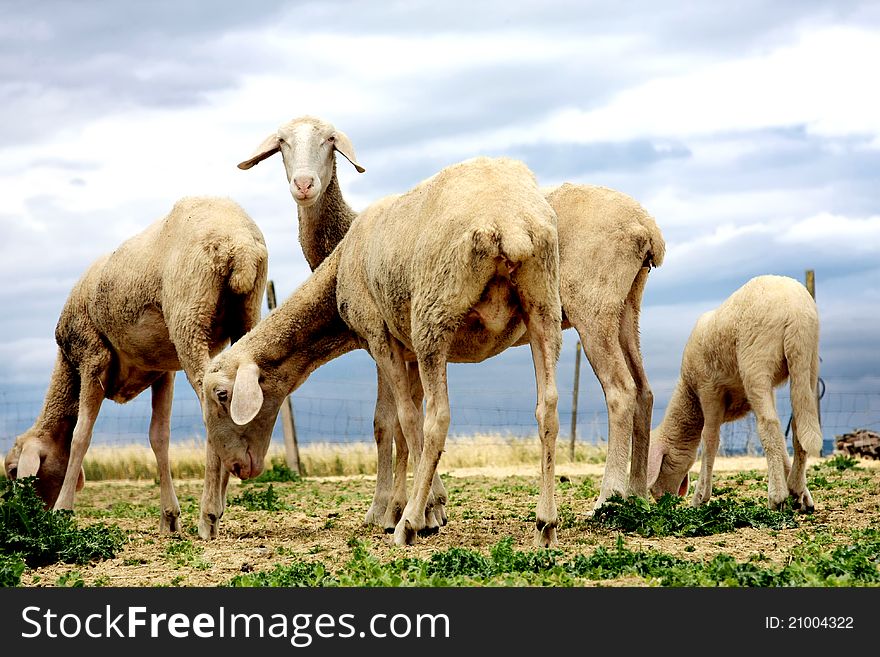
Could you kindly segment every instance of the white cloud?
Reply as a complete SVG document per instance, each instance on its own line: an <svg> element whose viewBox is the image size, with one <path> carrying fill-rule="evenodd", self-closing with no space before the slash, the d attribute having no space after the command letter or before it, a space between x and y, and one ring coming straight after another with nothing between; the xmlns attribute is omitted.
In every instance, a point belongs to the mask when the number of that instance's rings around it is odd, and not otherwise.
<svg viewBox="0 0 880 657"><path fill-rule="evenodd" d="M824 212L796 222L780 232L776 239L783 243L802 245L808 244L820 250L837 252L842 255L857 253L880 253L880 215L863 218L848 217Z"/></svg>

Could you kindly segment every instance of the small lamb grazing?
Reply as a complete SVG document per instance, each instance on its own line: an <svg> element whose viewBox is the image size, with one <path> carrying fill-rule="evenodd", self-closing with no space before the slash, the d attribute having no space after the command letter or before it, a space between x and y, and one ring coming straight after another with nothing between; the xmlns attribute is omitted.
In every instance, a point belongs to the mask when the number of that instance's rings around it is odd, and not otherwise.
<svg viewBox="0 0 880 657"><path fill-rule="evenodd" d="M652 494L656 499L667 493L687 494L689 471L695 461L698 445L703 443L702 466L692 503L695 507L709 500L712 490L712 467L719 444L720 424L741 418L753 409L768 465L768 496L770 508L779 508L790 494L798 508L810 513L815 509L806 481L806 456L819 454L822 443L815 393L819 367L818 346L819 324L815 301L801 283L789 277L766 275L752 278L716 309L703 314L697 322L684 349L680 377L661 423L651 434L648 477ZM790 464L776 408L774 390L790 378L794 463Z"/></svg>
<svg viewBox="0 0 880 657"><path fill-rule="evenodd" d="M563 329L575 326L586 354L605 392L609 421L609 445L606 470L596 508L614 493L648 496L646 472L653 397L643 365L639 342L639 318L642 295L650 268L662 265L666 245L654 219L632 197L604 187L566 184L543 192L558 217L561 298L563 310ZM335 152L340 152L362 173L349 138L328 122L312 117L300 117L285 123L259 145L252 156L238 165L244 170L281 151L291 193L298 207L300 243L313 270L348 230L355 214L342 197L336 175ZM407 452L390 391L380 373L374 425L378 456L376 493L364 521L393 531L407 501L406 484ZM433 482L437 519L427 518L431 527L446 524L446 491L438 475ZM413 402L421 408L422 394L414 367L410 366ZM393 476L390 434L394 435L398 458ZM632 441L632 470L627 484L626 468ZM516 344L528 344L527 335Z"/></svg>
<svg viewBox="0 0 880 657"><path fill-rule="evenodd" d="M148 388L152 388L152 416L148 436L157 461L160 486L160 532L177 532L180 509L173 485L168 454L174 373L182 368L199 398L203 375L210 358L251 329L258 321L267 275L267 251L261 231L241 207L227 198L191 197L178 200L168 215L121 244L115 251L96 260L74 286L62 311L55 332L58 354L42 410L34 425L17 438L4 463L9 478L37 475L36 488L48 507L73 510L75 492L84 486L83 461L103 399L126 403ZM208 444L207 455L209 463L216 458Z"/></svg>
<svg viewBox="0 0 880 657"><path fill-rule="evenodd" d="M446 362L480 362L510 347L528 331L535 369L538 397L536 413L543 450L541 491L536 512L536 543L548 546L556 543L557 516L554 492L555 441L558 431L555 369L562 340L556 216L539 191L533 174L519 161L478 157L446 168L403 195L387 197L369 206L355 219L342 241L299 290L233 347L216 357L205 376L203 394L208 437L227 470L252 476L260 471L281 401L318 365L358 346L367 348L391 387L403 432L415 461L414 490L395 529L394 543L409 544L426 525L433 480L450 421L446 376ZM217 472L207 473L199 533L204 539L215 536L223 502ZM406 362L416 361L426 401L424 426L412 396Z"/></svg>

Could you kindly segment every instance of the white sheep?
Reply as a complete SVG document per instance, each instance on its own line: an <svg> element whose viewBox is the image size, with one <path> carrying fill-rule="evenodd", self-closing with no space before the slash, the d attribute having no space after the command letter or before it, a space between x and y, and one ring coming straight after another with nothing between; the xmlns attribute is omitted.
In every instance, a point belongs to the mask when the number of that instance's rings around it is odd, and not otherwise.
<svg viewBox="0 0 880 657"><path fill-rule="evenodd" d="M605 392L609 421L608 460L596 507L615 493L647 496L646 468L653 397L644 369L639 344L639 317L642 295L650 267L662 265L666 245L654 219L632 197L603 187L567 184L543 191L558 217L561 296L564 328L575 326L586 354ZM300 243L313 270L347 231L355 214L343 199L336 176L334 151L342 153L361 173L350 138L326 121L313 117L300 117L285 123L259 145L252 156L238 165L244 170L280 151L293 197L298 207ZM406 503L407 451L389 389L380 374L374 425L378 456L376 493L364 521L393 530ZM438 476L433 483L437 516L430 526L446 524L446 491ZM413 401L420 408L422 393L414 370L411 375ZM393 476L391 442L387 436L394 435L398 458ZM626 471L632 440L632 468L628 485ZM526 335L517 344L527 344Z"/></svg>
<svg viewBox="0 0 880 657"><path fill-rule="evenodd" d="M103 399L126 403L147 388L152 388L152 415L148 436L157 461L160 486L160 532L177 532L180 509L172 481L168 452L175 371L182 369L199 397L206 363L231 341L238 339L258 322L267 273L267 250L260 230L240 206L225 198L191 197L177 201L170 213L92 264L74 286L65 303L55 330L58 353L43 406L35 424L18 438L5 459L6 474L11 478L37 475L36 487L46 505L58 509L73 509L75 492L85 484L82 464ZM217 458L207 446L207 461Z"/></svg>
<svg viewBox="0 0 880 657"><path fill-rule="evenodd" d="M281 402L314 367L359 345L368 349L391 387L401 426L415 462L414 490L394 531L395 544L409 544L424 527L431 503L431 487L450 421L446 376L446 362L478 362L504 351L528 332L535 367L538 398L536 413L542 445L542 483L536 514L536 543L555 545L557 518L554 491L555 443L558 427L555 369L561 338L556 216L539 191L533 175L521 162L508 159L477 158L445 168L404 195L387 197L369 206L354 220L346 236L299 290L233 347L215 358L204 379L204 408L208 438L228 471L245 462L257 472L268 448L273 424ZM215 537L223 503L216 472L207 474L199 531L203 538ZM416 360L426 403L423 433L420 412L412 400L406 362Z"/></svg>
<svg viewBox="0 0 880 657"><path fill-rule="evenodd" d="M655 499L666 493L687 494L689 470L694 463L700 441L703 447L701 471L692 501L694 507L709 500L712 490L712 469L718 445L721 425L755 411L758 433L768 462L768 497L770 508L779 508L790 494L796 506L810 513L814 507L805 476L807 455L819 455L822 442L815 395L819 364L818 349L819 321L815 302L802 284L790 277L768 275L752 278L717 308L700 316L683 351L680 376L661 423L651 434L649 465L649 485ZM790 464L776 408L774 389L790 379L794 464Z"/></svg>

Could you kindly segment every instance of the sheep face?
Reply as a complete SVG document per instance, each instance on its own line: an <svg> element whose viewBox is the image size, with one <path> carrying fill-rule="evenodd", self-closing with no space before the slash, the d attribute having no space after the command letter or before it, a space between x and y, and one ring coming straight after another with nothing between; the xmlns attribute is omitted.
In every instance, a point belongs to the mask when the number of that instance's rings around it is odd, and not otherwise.
<svg viewBox="0 0 880 657"><path fill-rule="evenodd" d="M5 461L5 472L8 479L22 478L36 475L35 489L47 508L51 509L58 498L65 476L69 459L69 435L66 440L59 442L32 429L17 438L15 443L6 456ZM85 479L84 472L81 467L75 489L78 491L82 489Z"/></svg>
<svg viewBox="0 0 880 657"><path fill-rule="evenodd" d="M685 496L689 488L689 470L696 460L696 444L684 446L668 444L655 430L651 435L649 447L648 468L648 483L652 496L657 500L667 493Z"/></svg>
<svg viewBox="0 0 880 657"><path fill-rule="evenodd" d="M215 365L203 378L202 404L208 442L220 459L225 469L243 480L257 476L262 472L276 418L285 396L271 389L263 390L260 379L261 375L259 368L252 362L238 364L225 359L221 355Z"/></svg>
<svg viewBox="0 0 880 657"><path fill-rule="evenodd" d="M265 139L251 158L239 164L239 168L246 169L277 152L281 152L289 185L290 192L298 206L305 208L315 205L323 192L335 177L335 153L340 152L360 173L365 170L356 161L352 144L348 137L329 123L310 117L301 117L282 125L276 132Z"/></svg>

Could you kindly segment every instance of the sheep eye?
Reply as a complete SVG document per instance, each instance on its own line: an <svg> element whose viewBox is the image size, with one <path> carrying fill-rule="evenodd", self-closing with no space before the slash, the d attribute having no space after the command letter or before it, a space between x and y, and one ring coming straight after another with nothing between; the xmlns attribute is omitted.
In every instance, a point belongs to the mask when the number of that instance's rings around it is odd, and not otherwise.
<svg viewBox="0 0 880 657"><path fill-rule="evenodd" d="M222 402L226 402L228 398L228 392L225 390L221 389L216 391L216 394L218 401Z"/></svg>
<svg viewBox="0 0 880 657"><path fill-rule="evenodd" d="M326 138L326 142L330 143L334 143L336 138L335 135L331 135Z"/></svg>

